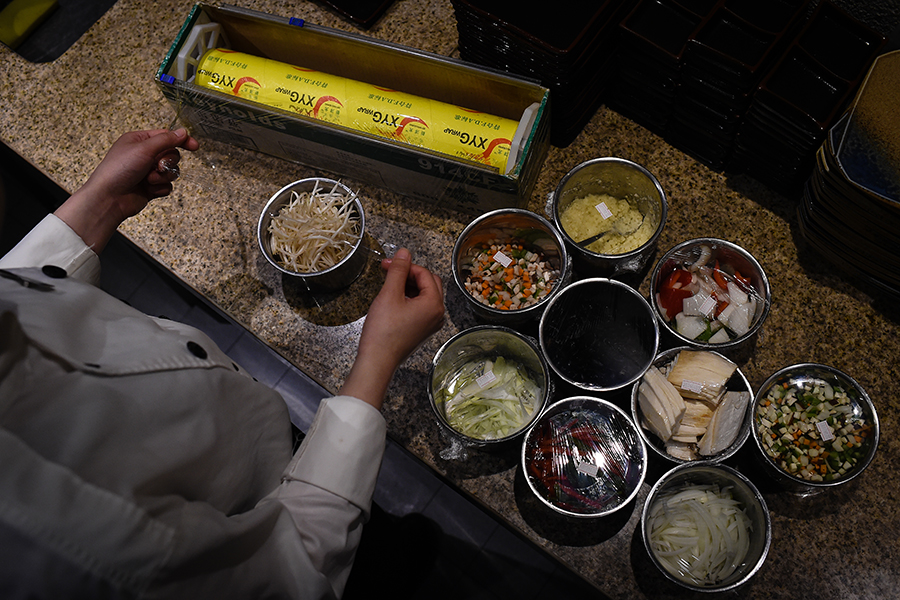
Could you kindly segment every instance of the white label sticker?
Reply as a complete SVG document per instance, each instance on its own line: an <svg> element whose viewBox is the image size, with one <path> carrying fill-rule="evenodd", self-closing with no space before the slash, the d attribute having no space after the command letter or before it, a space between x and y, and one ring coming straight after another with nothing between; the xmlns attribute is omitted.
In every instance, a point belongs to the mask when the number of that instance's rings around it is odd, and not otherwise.
<svg viewBox="0 0 900 600"><path fill-rule="evenodd" d="M488 371L475 379L480 388L484 388L494 382L496 378L493 371Z"/></svg>
<svg viewBox="0 0 900 600"><path fill-rule="evenodd" d="M494 260L499 263L505 268L511 264L513 259L499 251L493 256Z"/></svg>
<svg viewBox="0 0 900 600"><path fill-rule="evenodd" d="M681 387L683 390L695 393L701 393L703 389L702 383L694 381L688 380L682 380Z"/></svg>
<svg viewBox="0 0 900 600"><path fill-rule="evenodd" d="M596 465L588 462L581 462L577 467L577 471L584 474L594 477L598 477L597 476L599 469Z"/></svg>
<svg viewBox="0 0 900 600"><path fill-rule="evenodd" d="M826 421L820 421L815 424L823 441L827 442L835 439L833 431Z"/></svg>
<svg viewBox="0 0 900 600"><path fill-rule="evenodd" d="M602 202L594 206L597 210L605 220L613 216L613 214L605 203L606 202Z"/></svg>
<svg viewBox="0 0 900 600"><path fill-rule="evenodd" d="M712 296L708 296L704 301L699 308L700 312L708 317L715 308L717 303L716 299Z"/></svg>

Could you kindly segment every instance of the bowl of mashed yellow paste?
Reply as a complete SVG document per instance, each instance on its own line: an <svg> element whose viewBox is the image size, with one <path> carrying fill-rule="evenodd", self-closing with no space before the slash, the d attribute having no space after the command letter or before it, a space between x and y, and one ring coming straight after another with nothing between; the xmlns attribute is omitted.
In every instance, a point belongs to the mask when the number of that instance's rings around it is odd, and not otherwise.
<svg viewBox="0 0 900 600"><path fill-rule="evenodd" d="M657 179L643 167L629 160L612 157L591 159L580 164L564 176L550 198L549 212L555 225L560 231L573 258L574 267L582 276L607 276L640 271L653 253L667 217L667 202L665 194Z"/></svg>

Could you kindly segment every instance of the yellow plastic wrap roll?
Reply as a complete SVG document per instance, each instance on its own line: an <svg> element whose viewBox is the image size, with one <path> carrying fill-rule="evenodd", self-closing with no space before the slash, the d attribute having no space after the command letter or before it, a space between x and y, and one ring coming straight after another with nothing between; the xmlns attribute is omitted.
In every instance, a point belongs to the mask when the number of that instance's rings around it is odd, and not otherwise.
<svg viewBox="0 0 900 600"><path fill-rule="evenodd" d="M484 164L505 172L512 142L520 122L467 109L393 90L230 50L220 48L206 51L198 66L194 84L322 121L341 125L359 131L425 148L455 157Z"/></svg>

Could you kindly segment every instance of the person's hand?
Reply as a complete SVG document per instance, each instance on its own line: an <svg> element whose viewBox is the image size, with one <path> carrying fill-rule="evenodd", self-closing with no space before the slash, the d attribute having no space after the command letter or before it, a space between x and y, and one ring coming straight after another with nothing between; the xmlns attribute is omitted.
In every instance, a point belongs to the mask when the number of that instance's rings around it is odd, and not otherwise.
<svg viewBox="0 0 900 600"><path fill-rule="evenodd" d="M409 251L401 248L392 259L383 261L383 267L387 269L385 283L369 309L361 336L356 360L342 388L341 393L359 398L378 408L382 405L387 388L396 369L417 347L441 327L445 313L442 282L440 278L423 267L412 263Z"/></svg>
<svg viewBox="0 0 900 600"><path fill-rule="evenodd" d="M117 140L83 186L70 197L54 214L65 222L97 253L101 251L121 222L141 211L150 200L169 194L173 190L172 182L178 177L179 147L191 151L198 149L199 143L182 129L175 131L161 129L126 133Z"/></svg>

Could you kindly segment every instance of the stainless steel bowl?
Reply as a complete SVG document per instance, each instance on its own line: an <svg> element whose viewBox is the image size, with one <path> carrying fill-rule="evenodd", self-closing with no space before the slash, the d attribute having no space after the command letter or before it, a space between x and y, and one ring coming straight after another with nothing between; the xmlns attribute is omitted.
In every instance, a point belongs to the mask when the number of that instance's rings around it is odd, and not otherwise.
<svg viewBox="0 0 900 600"><path fill-rule="evenodd" d="M551 196L549 210L554 224L560 232L572 257L575 270L585 276L613 277L617 275L640 272L655 251L658 239L667 221L667 203L666 196L658 180L643 167L629 160L612 157L604 157L586 161L575 167L564 176ZM625 201L645 217L642 227L653 229L649 239L637 248L619 254L600 254L583 248L562 226L561 216L573 201L593 194L606 194Z"/></svg>
<svg viewBox="0 0 900 600"><path fill-rule="evenodd" d="M847 374L833 367L816 363L803 363L786 367L773 374L763 384L755 396L751 422L752 435L759 456L767 473L787 490L803 495L815 494L850 482L860 476L874 458L880 439L880 426L875 405L860 384ZM811 435L828 455L824 459L825 473L820 473L822 481L806 479L797 472L782 468L782 462L773 457L772 438L764 441L761 430L771 431L771 427L763 421L769 411L760 409L772 389L786 390L785 386L805 386L809 392L814 392L813 387L817 385L825 396L838 389L845 390L849 400L849 411L843 419L852 424L852 430L865 432L857 435L861 441L849 440L851 445L841 442L838 451L834 445L835 440L847 437L837 431L833 420L825 431L818 430L823 425L817 425ZM827 409L797 401L793 404L794 414L810 411L808 421L817 423L822 421L828 424ZM838 466L844 469L844 462L835 462L845 451L857 456L856 463L845 474L840 474ZM826 442L823 436L829 428L834 439ZM787 439L780 435L776 441L787 443ZM829 404L838 405L833 400Z"/></svg>
<svg viewBox="0 0 900 600"><path fill-rule="evenodd" d="M433 359L428 380L428 393L431 407L441 428L466 447L480 449L500 446L521 437L526 429L537 419L546 406L552 390L549 368L535 341L509 328L495 325L482 325L457 333L438 350ZM489 360L494 361L498 357L514 361L523 367L528 376L536 383L539 389L534 408L529 418L517 429L505 435L486 438L470 436L457 430L448 420L442 393L467 363Z"/></svg>
<svg viewBox="0 0 900 600"><path fill-rule="evenodd" d="M765 272L757 260L748 252L732 242L715 238L697 238L680 243L671 249L658 261L653 270L650 283L651 295L651 305L660 322L665 337L673 339L675 344L726 352L743 348L754 340L768 315L771 302L771 292L768 279ZM757 304L748 332L727 341L716 343L694 339L679 332L674 321L674 315L666 315L660 305L658 294L662 286L675 269L695 264L704 255L704 247L710 250L706 264L713 266L717 260L723 268L735 269L752 284Z"/></svg>
<svg viewBox="0 0 900 600"><path fill-rule="evenodd" d="M678 464L697 464L705 462L717 463L725 460L737 453L749 437L751 428L751 416L753 401L753 391L749 382L738 366L732 376L725 384L725 391L747 392L750 396L742 425L735 441L722 451L714 455L695 460L686 460L673 456L666 451L664 443L653 433L643 426L644 418L639 401L639 390L642 379L635 382L632 389L631 400L631 411L639 432L647 446L655 453L668 461ZM687 346L667 350L659 354L653 362L654 367L661 368L669 365L682 350L697 350ZM721 356L723 355L709 350L705 350Z"/></svg>
<svg viewBox="0 0 900 600"><path fill-rule="evenodd" d="M451 260L451 268L454 280L465 299L466 304L474 314L488 323L506 325L521 323L538 317L550 300L558 294L570 276L570 262L562 237L548 221L539 215L523 209L499 209L485 214L475 219L462 231L455 243ZM508 242L514 239L524 241L527 249L540 252L558 274L549 294L539 302L527 307L511 310L504 310L486 305L475 298L466 288L466 280L469 275L474 251L487 244Z"/></svg>
<svg viewBox="0 0 900 600"><path fill-rule="evenodd" d="M623 508L637 495L646 476L648 461L646 449L632 421L625 412L610 402L599 398L579 396L555 402L527 433L522 446L521 465L528 486L541 503L558 513L575 518L595 518L607 516Z"/></svg>
<svg viewBox="0 0 900 600"><path fill-rule="evenodd" d="M539 324L539 336L541 347L550 366L563 380L582 389L590 391L610 391L624 388L640 378L656 357L659 343L658 323L648 303L636 290L619 281L602 278L592 278L575 282L564 288L547 306Z"/></svg>
<svg viewBox="0 0 900 600"><path fill-rule="evenodd" d="M301 280L311 289L336 290L350 285L361 273L365 267L368 258L363 243L365 232L365 217L362 204L358 196L345 185L335 180L324 178L307 178L292 183L282 188L271 197L260 214L257 231L259 247L266 260L278 271ZM311 192L317 188L328 192L334 188L348 198L352 198L353 210L360 222L360 234L350 251L341 261L331 267L317 272L301 273L286 268L273 256L268 232L270 221L292 200L292 193Z"/></svg>
<svg viewBox="0 0 900 600"><path fill-rule="evenodd" d="M719 464L686 464L675 467L667 473L652 487L644 504L641 519L641 528L644 545L653 562L668 579L690 590L698 592L721 592L736 589L754 576L765 562L771 543L771 519L765 500L752 482L733 468ZM731 574L718 581L702 582L669 571L660 560L650 539L651 511L654 504L661 496L679 491L690 485L714 485L723 490L730 489L732 496L742 507L750 522L749 544L746 556Z"/></svg>

